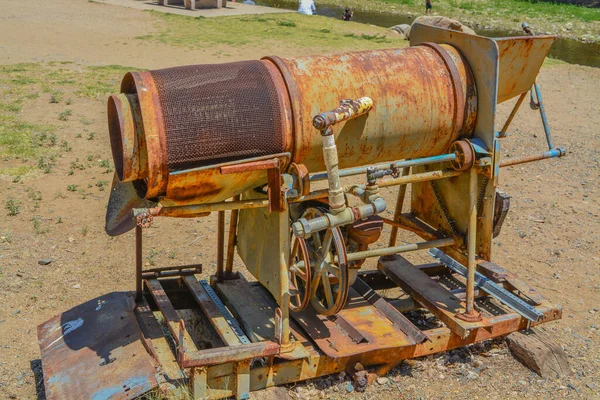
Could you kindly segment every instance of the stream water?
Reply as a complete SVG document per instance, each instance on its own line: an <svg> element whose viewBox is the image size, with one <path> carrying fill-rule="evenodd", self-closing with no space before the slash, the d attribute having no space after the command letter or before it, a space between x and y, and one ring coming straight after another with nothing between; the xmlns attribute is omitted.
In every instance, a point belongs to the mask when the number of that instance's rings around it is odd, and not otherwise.
<svg viewBox="0 0 600 400"><path fill-rule="evenodd" d="M600 43L585 43L570 39L565 39L559 38L553 45L549 54L550 58L561 60L568 63L577 64L595 67L600 67ZM370 11L356 11L353 20L356 22L365 23L388 28L398 24L411 24L415 17L407 15L388 14L384 12ZM298 0L253 0L259 5L274 7L293 10L297 10L298 6ZM343 7L338 7L322 5L317 5L317 14L335 18L341 18L343 11ZM512 32L508 30L495 30L475 29L477 34L489 37L499 37L514 36L519 33Z"/></svg>

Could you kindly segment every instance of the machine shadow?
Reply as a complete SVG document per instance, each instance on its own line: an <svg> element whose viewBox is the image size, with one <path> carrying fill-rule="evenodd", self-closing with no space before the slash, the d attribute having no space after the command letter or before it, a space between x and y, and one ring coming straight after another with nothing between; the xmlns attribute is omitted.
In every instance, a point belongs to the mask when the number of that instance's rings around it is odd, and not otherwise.
<svg viewBox="0 0 600 400"><path fill-rule="evenodd" d="M30 368L34 375L36 391L36 400L46 400L44 378L41 359L35 359L30 361Z"/></svg>

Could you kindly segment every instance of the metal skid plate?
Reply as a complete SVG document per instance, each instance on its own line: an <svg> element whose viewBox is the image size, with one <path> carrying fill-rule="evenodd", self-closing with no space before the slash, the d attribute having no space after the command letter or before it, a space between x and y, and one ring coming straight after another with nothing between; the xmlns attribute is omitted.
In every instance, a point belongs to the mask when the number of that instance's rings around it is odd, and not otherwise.
<svg viewBox="0 0 600 400"><path fill-rule="evenodd" d="M155 375L159 366L146 350L143 344L139 326L135 317L133 296L129 293L113 292L86 302L63 313L38 326L38 336L43 368L46 399L132 399L153 389L158 384Z"/></svg>

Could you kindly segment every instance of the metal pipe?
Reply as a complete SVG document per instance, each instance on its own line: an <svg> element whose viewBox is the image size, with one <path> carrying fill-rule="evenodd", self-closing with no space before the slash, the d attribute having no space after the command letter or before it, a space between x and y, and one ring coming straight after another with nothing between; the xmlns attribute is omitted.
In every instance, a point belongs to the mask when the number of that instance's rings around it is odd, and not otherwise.
<svg viewBox="0 0 600 400"><path fill-rule="evenodd" d="M218 280L222 280L224 276L224 245L225 215L225 211L218 211L218 220L217 245L217 276Z"/></svg>
<svg viewBox="0 0 600 400"><path fill-rule="evenodd" d="M433 171L401 177L393 179L383 180L378 182L378 187L386 187L404 184L420 182L448 178L457 176L462 174L464 172L453 170L448 169L446 170Z"/></svg>
<svg viewBox="0 0 600 400"><path fill-rule="evenodd" d="M506 167L545 159L563 157L566 153L566 149L562 148L555 148L541 154L536 155L526 156L504 160L500 162L500 167Z"/></svg>
<svg viewBox="0 0 600 400"><path fill-rule="evenodd" d="M330 208L332 213L336 214L343 211L346 207L344 193L340 180L338 165L338 155L332 128L329 127L325 130L321 131L323 142L323 155L327 171L329 187L328 195Z"/></svg>
<svg viewBox="0 0 600 400"><path fill-rule="evenodd" d="M323 216L311 219L301 218L292 224L292 230L295 236L299 238L306 238L315 233L330 228L342 226L349 224L357 220L381 213L386 210L386 205L385 201L382 197L375 195L370 199L370 203L355 207L347 207L336 214L331 213L327 213Z"/></svg>
<svg viewBox="0 0 600 400"><path fill-rule="evenodd" d="M360 260L373 257L393 255L395 254L431 248L451 246L455 244L455 240L452 238L443 238L445 239L440 239L424 242L415 243L379 249L375 249L358 252L350 253L347 254L347 258L348 262Z"/></svg>
<svg viewBox="0 0 600 400"><path fill-rule="evenodd" d="M537 103L542 121L549 149L553 150L555 147L552 140L550 128L548 124L541 92L537 82L534 82L534 88L537 99Z"/></svg>
<svg viewBox="0 0 600 400"><path fill-rule="evenodd" d="M476 169L471 169L470 174L469 187L470 209L470 216L468 228L468 260L467 271L466 294L466 314L470 316L475 313L474 306L475 275L476 265L475 261L476 251L477 210L478 184L478 175Z"/></svg>
<svg viewBox="0 0 600 400"><path fill-rule="evenodd" d="M392 162L396 167L401 168L413 166L429 164L455 160L458 156L454 153L444 154L435 156ZM363 167L346 168L339 171L339 176L344 177L358 175L366 173L369 166L361 166ZM310 176L310 181L318 181L327 179L327 172L320 172ZM374 166L377 170L386 169L390 168L390 163L382 163Z"/></svg>
<svg viewBox="0 0 600 400"><path fill-rule="evenodd" d="M136 230L135 228L136 236L136 298L135 298L138 302L142 300L142 228L136 225Z"/></svg>
<svg viewBox="0 0 600 400"><path fill-rule="evenodd" d="M228 237L227 256L225 268L225 274L228 275L232 274L235 246L237 235L237 226L239 210L237 209L232 209L230 216L230 223ZM238 195L234 197L234 201L239 201L242 196Z"/></svg>
<svg viewBox="0 0 600 400"><path fill-rule="evenodd" d="M394 217L393 221L397 223L401 215L407 186L406 184L399 185ZM397 238L398 230L398 226L392 226L390 235L389 246L395 246ZM402 177L409 175L410 171L410 166L406 167L403 167L401 174Z"/></svg>
<svg viewBox="0 0 600 400"><path fill-rule="evenodd" d="M508 128L515 116L517 112L525 98L527 94L527 92L523 92L518 99L503 127L501 131L499 133L497 137L502 138L506 137L506 133Z"/></svg>

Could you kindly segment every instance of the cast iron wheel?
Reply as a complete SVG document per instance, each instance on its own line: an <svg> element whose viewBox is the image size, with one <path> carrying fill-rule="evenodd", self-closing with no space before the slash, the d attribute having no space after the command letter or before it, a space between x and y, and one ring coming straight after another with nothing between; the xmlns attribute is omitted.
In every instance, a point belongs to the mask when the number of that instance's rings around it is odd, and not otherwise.
<svg viewBox="0 0 600 400"><path fill-rule="evenodd" d="M314 309L322 315L331 316L341 311L347 301L349 288L349 273L345 245L341 231L337 227L314 233L306 239L298 239L304 242L310 261L310 266L312 278L310 286L310 301ZM327 210L320 208L307 208L302 215L302 218L310 219L323 216Z"/></svg>

